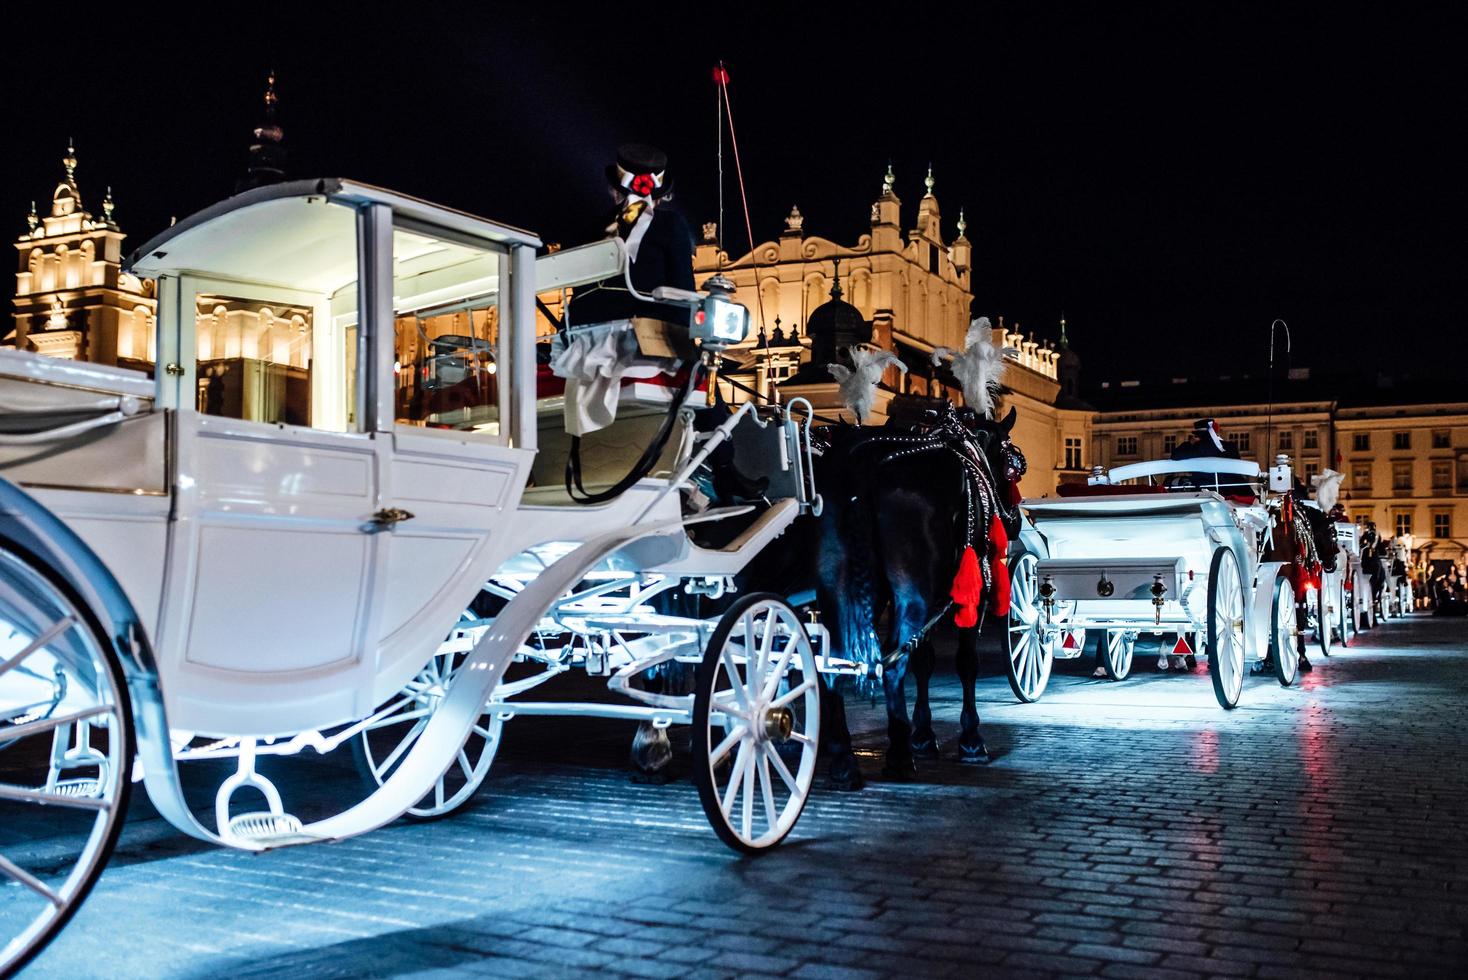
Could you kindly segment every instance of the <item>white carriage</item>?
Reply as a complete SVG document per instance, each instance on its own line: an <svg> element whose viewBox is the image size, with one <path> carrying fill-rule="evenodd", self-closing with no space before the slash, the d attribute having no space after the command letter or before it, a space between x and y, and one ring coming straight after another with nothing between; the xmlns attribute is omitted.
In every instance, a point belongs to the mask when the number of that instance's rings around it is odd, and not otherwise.
<svg viewBox="0 0 1468 980"><path fill-rule="evenodd" d="M1293 683L1298 662L1292 652L1297 632L1293 587L1281 574L1282 562L1261 562L1261 544L1273 521L1264 498L1266 485L1287 490L1290 478L1288 465L1264 474L1252 461L1206 459L1150 461L1094 471L1087 484L1055 498L1027 499L1021 504L1027 518L1009 558L1014 587L1007 629L1008 676L1015 695L1030 702L1044 694L1055 658L1079 658L1093 633L1102 663L1113 680L1130 674L1137 638L1143 634L1176 635L1178 654L1206 655L1216 698L1225 709L1237 706L1247 665L1280 648L1292 653L1272 658L1282 684Z"/></svg>
<svg viewBox="0 0 1468 980"><path fill-rule="evenodd" d="M133 256L132 273L157 279L156 375L9 351L0 355L0 827L0 975L41 950L82 901L115 844L135 775L161 813L186 835L251 851L360 835L405 814L442 815L463 804L483 780L510 716L559 711L695 726L695 777L705 809L723 841L746 852L774 847L800 817L813 777L819 728L819 669L833 668L793 610L776 595L747 595L716 620L655 614L651 598L673 588L716 593L800 514L816 507L805 431L787 414L760 417L747 405L714 433L695 434L688 420L665 469L601 506L576 506L559 486L533 486L539 440L553 435L560 402L536 397L536 292L596 281L624 267L620 243L608 242L538 258L534 235L357 182L324 180L277 185L234 197L172 227ZM347 809L307 821L259 766L341 749L357 751L375 786ZM677 489L721 440L748 446L770 480L762 502L685 516ZM663 295L688 307L690 334L707 352L744 335L748 313L720 293ZM565 706L524 701L528 689L573 665L604 675L626 703ZM634 674L670 659L698 664L695 694L658 696L631 687ZM688 526L727 519L743 522L723 547L699 547ZM506 668L517 658L541 669L502 686ZM213 772L202 812L183 793Z"/></svg>

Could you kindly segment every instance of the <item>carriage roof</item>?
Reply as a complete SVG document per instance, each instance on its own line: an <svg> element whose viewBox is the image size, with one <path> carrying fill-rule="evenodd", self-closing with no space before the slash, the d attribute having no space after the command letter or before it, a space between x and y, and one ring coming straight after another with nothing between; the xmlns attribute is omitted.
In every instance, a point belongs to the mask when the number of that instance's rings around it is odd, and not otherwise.
<svg viewBox="0 0 1468 980"><path fill-rule="evenodd" d="M534 233L374 186L337 177L285 182L255 189L227 198L173 225L133 252L126 262L127 271L150 278L186 272L236 277L246 269L256 281L305 285L328 292L356 278L355 226L351 210L371 203L390 206L399 225L417 223L480 241L537 247L542 243Z"/></svg>

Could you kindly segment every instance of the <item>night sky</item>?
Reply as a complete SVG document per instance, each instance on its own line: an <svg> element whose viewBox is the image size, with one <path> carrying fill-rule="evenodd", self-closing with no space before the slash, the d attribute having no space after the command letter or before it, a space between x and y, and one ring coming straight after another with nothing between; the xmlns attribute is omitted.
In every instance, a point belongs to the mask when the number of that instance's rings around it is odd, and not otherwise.
<svg viewBox="0 0 1468 980"><path fill-rule="evenodd" d="M672 156L678 204L695 224L715 217L715 122L711 64L726 60L756 239L774 238L790 205L799 203L808 230L850 244L864 229L889 158L910 228L930 160L949 238L962 205L975 246L975 309L1054 338L1062 311L1091 377L1202 370L1203 365L1263 366L1271 319L1285 317L1294 332L1293 363L1321 369L1433 367L1459 380L1468 377L1461 296L1465 254L1464 161L1458 147L1466 118L1462 14L1402 16L1392 5L1295 7L1231 4L871 4L741 5L621 4L573 7L539 3L512 15L489 3L425 16L431 4L397 5L390 17L365 6L241 4L226 25L203 15L113 5L52 20L8 11L2 40L10 172L0 189L0 217L18 234L31 197L45 210L68 135L76 137L84 202L95 212L109 183L130 245L229 193L242 171L266 69L275 67L293 176L350 175L531 229L568 244L596 236L609 206L601 171L619 140L660 143ZM730 161L726 241L738 253L746 243Z"/></svg>

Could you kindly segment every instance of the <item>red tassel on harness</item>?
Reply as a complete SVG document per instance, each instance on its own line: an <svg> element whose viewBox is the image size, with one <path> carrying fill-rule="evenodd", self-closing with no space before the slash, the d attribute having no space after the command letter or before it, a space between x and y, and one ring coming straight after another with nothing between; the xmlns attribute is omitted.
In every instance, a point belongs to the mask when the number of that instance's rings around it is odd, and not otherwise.
<svg viewBox="0 0 1468 980"><path fill-rule="evenodd" d="M976 552L972 546L966 546L962 555L959 568L951 589L950 596L959 608L955 618L955 625L961 628L969 628L977 625L977 607L982 598L984 584Z"/></svg>
<svg viewBox="0 0 1468 980"><path fill-rule="evenodd" d="M1011 581L1006 560L1008 544L1007 533L1000 518L996 514L991 521L988 539L992 547L991 554L991 567L994 580L990 607L994 614L1001 617L1008 616L1011 596Z"/></svg>

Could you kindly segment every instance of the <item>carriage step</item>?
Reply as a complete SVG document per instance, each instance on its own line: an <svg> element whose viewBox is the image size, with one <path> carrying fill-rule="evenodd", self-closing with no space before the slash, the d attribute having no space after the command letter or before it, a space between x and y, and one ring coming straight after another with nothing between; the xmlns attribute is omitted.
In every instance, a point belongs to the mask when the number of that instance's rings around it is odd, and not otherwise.
<svg viewBox="0 0 1468 980"><path fill-rule="evenodd" d="M51 791L54 795L73 798L94 798L102 794L102 782L96 778L79 778L59 781Z"/></svg>
<svg viewBox="0 0 1468 980"><path fill-rule="evenodd" d="M228 829L230 836L253 843L271 846L281 846L312 842L319 839L304 833L301 821L293 815L265 811L240 814L230 819Z"/></svg>

